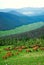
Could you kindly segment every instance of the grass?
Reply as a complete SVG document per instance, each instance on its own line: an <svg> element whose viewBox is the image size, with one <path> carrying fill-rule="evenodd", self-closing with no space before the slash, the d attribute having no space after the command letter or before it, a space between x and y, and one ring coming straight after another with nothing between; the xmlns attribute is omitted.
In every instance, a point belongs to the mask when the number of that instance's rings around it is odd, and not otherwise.
<svg viewBox="0 0 44 65"><path fill-rule="evenodd" d="M0 31L0 37L3 36L7 36L8 35L21 33L33 30L37 29L43 26L44 26L44 22L38 22L36 23L25 25L18 27L15 29L3 31Z"/></svg>
<svg viewBox="0 0 44 65"><path fill-rule="evenodd" d="M38 51L34 51L30 48L32 51L32 52L27 53L25 49L21 52L19 52L19 55L15 55L4 60L3 58L2 60L2 56L6 54L7 51L4 50L4 48L8 47L6 46L0 46L0 52L1 50L0 57L0 65L44 65L44 51L42 51L39 49ZM15 54L15 52L18 52L14 50L10 50Z"/></svg>

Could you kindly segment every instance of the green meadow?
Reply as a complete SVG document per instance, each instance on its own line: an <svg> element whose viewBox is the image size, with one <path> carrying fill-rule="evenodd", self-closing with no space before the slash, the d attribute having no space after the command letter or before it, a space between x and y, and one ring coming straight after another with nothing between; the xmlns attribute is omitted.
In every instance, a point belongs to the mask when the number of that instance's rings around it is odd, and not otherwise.
<svg viewBox="0 0 44 65"><path fill-rule="evenodd" d="M41 39L29 39L27 40L25 39L25 40L17 40L17 42L16 41L13 42L14 44L9 44L10 43L12 42L12 40L10 41L8 39L7 40L5 39L6 40L6 44L3 45L1 45L1 43L0 43L0 65L44 65L44 38L43 39L41 38ZM17 49L13 49L17 47L20 47L20 46L26 46L28 48L22 49L22 51L18 51L18 48ZM35 49L34 51L32 47L33 45L40 45L40 47L37 48L37 50ZM13 55L12 56L7 56L7 58L5 58L5 56L7 53L11 52ZM30 51L29 52L26 52L26 49L31 50L31 52ZM10 48L10 50L6 50L7 48ZM41 50L41 47L43 47L43 50ZM3 43L5 43L5 41L3 40ZM8 43L8 46L7 43ZM15 40L15 39L14 39ZM0 42L1 42L1 41ZM9 41L9 42L8 42ZM21 49L21 48L20 48Z"/></svg>
<svg viewBox="0 0 44 65"><path fill-rule="evenodd" d="M44 65L44 51L39 50L37 51L33 51L32 49L32 52L28 52L28 54L24 48L21 53L20 51L18 55L14 54L19 51L12 50L11 52L15 55L6 59L1 58L9 51L5 51L4 48L7 46L1 46L0 49L1 50L0 57L0 65ZM29 47L29 49L30 49L30 48Z"/></svg>
<svg viewBox="0 0 44 65"><path fill-rule="evenodd" d="M0 65L44 65L44 36L40 38L34 38L34 39L26 38L25 36L24 38L21 39L15 39L14 37L13 38L11 36L10 37L1 38L2 36L8 36L8 35L12 35L12 34L18 34L18 33L22 33L28 31L34 30L39 28L42 27L44 25L44 22L37 22L37 23L29 24L29 25L23 25L24 26L18 27L19 28L13 29L13 30L0 31ZM27 47L23 49L21 48L21 46ZM32 47L35 45L35 48ZM38 45L37 47L36 45ZM19 47L20 47L20 50ZM42 49L41 48L42 47ZM39 46L40 46L40 47ZM16 49L17 48L17 49Z"/></svg>

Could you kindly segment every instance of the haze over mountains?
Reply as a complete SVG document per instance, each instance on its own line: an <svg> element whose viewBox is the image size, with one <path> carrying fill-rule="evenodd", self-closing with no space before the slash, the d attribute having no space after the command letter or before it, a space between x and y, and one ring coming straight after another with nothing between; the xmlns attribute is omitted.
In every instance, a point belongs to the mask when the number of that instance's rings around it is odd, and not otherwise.
<svg viewBox="0 0 44 65"><path fill-rule="evenodd" d="M15 29L17 27L24 25L31 24L37 22L44 22L44 8L38 9L40 8L23 8L21 9L15 9L17 10L13 9L6 9L0 10L0 30L6 30Z"/></svg>
<svg viewBox="0 0 44 65"><path fill-rule="evenodd" d="M30 15L28 16L35 15L40 15L44 13L44 8L32 8L26 7L28 8L22 8L17 10L17 11L26 15Z"/></svg>
<svg viewBox="0 0 44 65"><path fill-rule="evenodd" d="M37 31L39 32L43 32L44 33L44 8L23 8L21 9L1 9L0 12L0 36L3 36L10 35L23 33L32 31L35 30L33 31L40 29L42 31ZM35 31L35 33L36 33L36 32ZM37 36L37 35L36 34L36 36ZM42 28L43 28L43 29L42 29Z"/></svg>

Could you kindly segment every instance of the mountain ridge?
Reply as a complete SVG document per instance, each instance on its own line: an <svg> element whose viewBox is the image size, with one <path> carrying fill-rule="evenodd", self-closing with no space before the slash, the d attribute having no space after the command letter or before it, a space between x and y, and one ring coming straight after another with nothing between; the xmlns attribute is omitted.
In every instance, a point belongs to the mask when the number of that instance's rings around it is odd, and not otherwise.
<svg viewBox="0 0 44 65"><path fill-rule="evenodd" d="M8 37L12 38L21 39L26 37L29 38L39 38L44 37L44 26L43 26L39 28L31 31L27 31L22 33L9 35L7 36L1 36L0 38L7 38L5 37L10 38Z"/></svg>
<svg viewBox="0 0 44 65"><path fill-rule="evenodd" d="M34 30L39 28L43 26L44 26L44 22L38 22L36 23L25 25L18 27L15 29L3 31L0 31L0 36L7 36L8 35L21 33L28 31Z"/></svg>
<svg viewBox="0 0 44 65"><path fill-rule="evenodd" d="M40 21L39 22L41 21L44 22L44 15L42 14L43 15L33 16L28 16L24 15L17 13L19 14L13 14L9 12L10 13L0 12L0 30L6 30L13 29L20 26L28 24L32 24L32 23Z"/></svg>

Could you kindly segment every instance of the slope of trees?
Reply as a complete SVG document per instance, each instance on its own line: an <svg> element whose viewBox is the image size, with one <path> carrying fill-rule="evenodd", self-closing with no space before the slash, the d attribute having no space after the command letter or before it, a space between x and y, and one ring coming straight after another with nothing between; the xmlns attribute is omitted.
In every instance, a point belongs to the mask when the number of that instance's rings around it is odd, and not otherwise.
<svg viewBox="0 0 44 65"><path fill-rule="evenodd" d="M44 46L44 37L38 38L28 38L24 37L21 39L14 38L10 37L5 37L7 38L0 38L0 46L7 45L14 45L16 48L16 46L20 46L24 45L29 47L36 44L43 46Z"/></svg>

